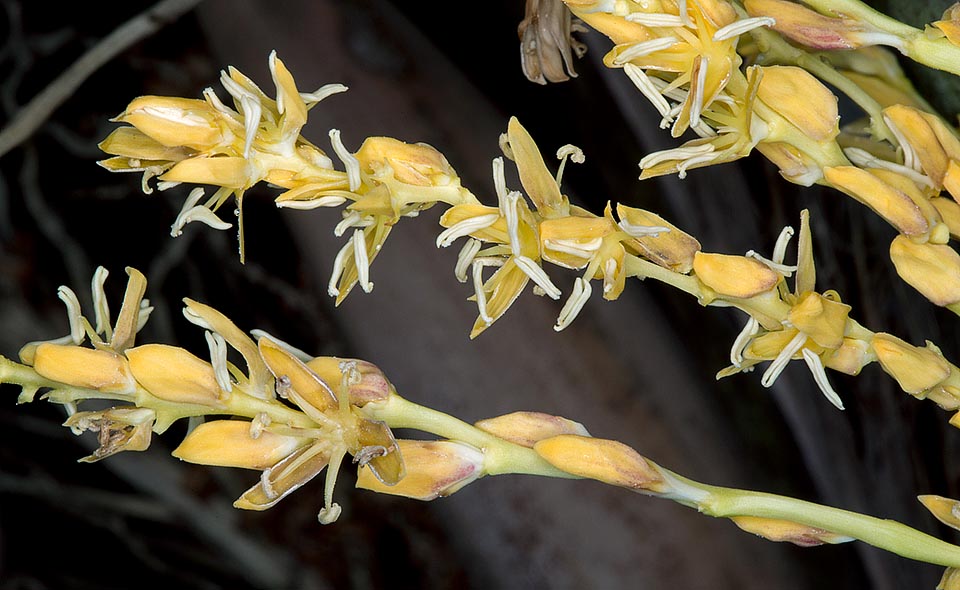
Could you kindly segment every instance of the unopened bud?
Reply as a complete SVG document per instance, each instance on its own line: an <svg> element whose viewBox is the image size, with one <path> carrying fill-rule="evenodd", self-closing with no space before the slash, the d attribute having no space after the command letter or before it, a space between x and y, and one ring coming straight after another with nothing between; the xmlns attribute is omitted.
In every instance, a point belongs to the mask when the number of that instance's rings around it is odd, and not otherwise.
<svg viewBox="0 0 960 590"><path fill-rule="evenodd" d="M381 493L402 496L427 501L452 494L483 475L483 453L474 447L463 443L452 441L425 441L399 440L398 444L406 469L406 475L394 485L385 485L366 469L362 469L358 472L357 487Z"/></svg>
<svg viewBox="0 0 960 590"><path fill-rule="evenodd" d="M168 171L159 177L163 182L177 182L195 184L205 184L237 189L247 188L259 180L255 167L245 159L240 157L225 157L208 158L196 157L181 161Z"/></svg>
<svg viewBox="0 0 960 590"><path fill-rule="evenodd" d="M479 421L474 424L477 428L508 441L531 449L538 441L562 434L573 434L590 437L589 433L582 424L562 417L538 412L525 412L521 411Z"/></svg>
<svg viewBox="0 0 960 590"><path fill-rule="evenodd" d="M633 226L662 227L668 228L669 232L662 232L655 236L648 236L636 237L625 245L637 247L642 256L660 266L679 273L686 274L692 270L695 254L701 250L701 245L695 238L681 230L658 215L649 211L617 204L617 214L621 221Z"/></svg>
<svg viewBox="0 0 960 590"><path fill-rule="evenodd" d="M762 75L757 92L757 98L768 107L786 119L806 135L817 142L831 140L839 134L837 97L816 78L804 69L792 66L769 66L762 68Z"/></svg>
<svg viewBox="0 0 960 590"><path fill-rule="evenodd" d="M832 349L839 347L842 343L849 313L851 309L849 305L829 299L815 292L809 292L802 296L799 302L791 308L787 318L791 324L805 334L816 343L825 348Z"/></svg>
<svg viewBox="0 0 960 590"><path fill-rule="evenodd" d="M771 28L792 40L808 47L820 50L845 50L858 48L863 44L862 35L864 28L858 21L842 17L834 18L822 15L797 3L785 0L746 0L743 5L752 17L767 16L775 18L776 22Z"/></svg>
<svg viewBox="0 0 960 590"><path fill-rule="evenodd" d="M42 343L36 349L33 360L33 368L42 377L65 384L110 393L131 394L137 389L126 358L112 351L91 349L70 345L61 345L50 343Z"/></svg>
<svg viewBox="0 0 960 590"><path fill-rule="evenodd" d="M599 439L577 435L559 435L536 443L533 450L556 468L576 476L593 479L606 483L639 491L658 493L665 491L667 485L657 467L627 445L613 440Z"/></svg>
<svg viewBox="0 0 960 590"><path fill-rule="evenodd" d="M698 279L705 285L720 295L736 298L748 298L772 290L782 278L780 274L766 265L752 258L742 256L695 252L693 270Z"/></svg>
<svg viewBox="0 0 960 590"><path fill-rule="evenodd" d="M197 404L216 407L222 405L220 399L222 391L216 379L213 366L181 348L162 344L148 344L126 350L126 355L129 361L130 370L136 380L153 396L171 402Z"/></svg>
<svg viewBox="0 0 960 590"><path fill-rule="evenodd" d="M925 243L919 244L904 236L898 236L891 242L890 255L900 277L937 306L951 306L960 302L960 255L948 245L942 245Z"/></svg>
<svg viewBox="0 0 960 590"><path fill-rule="evenodd" d="M173 456L191 463L262 470L272 466L309 442L307 438L281 435L266 430L260 431L256 437L252 436L251 425L248 421L234 420L216 420L198 425L173 452Z"/></svg>
<svg viewBox="0 0 960 590"><path fill-rule="evenodd" d="M431 146L424 144L409 144L392 138L382 137L370 137L365 140L355 155L360 164L361 170L370 174L391 173L396 180L409 185L425 187L432 186L444 186L450 183L457 175L444 156Z"/></svg>
<svg viewBox="0 0 960 590"><path fill-rule="evenodd" d="M737 526L743 530L775 542L789 542L802 547L811 547L826 544L838 544L855 540L851 537L836 534L824 529L790 521L752 516L736 516L730 518Z"/></svg>
<svg viewBox="0 0 960 590"><path fill-rule="evenodd" d="M155 96L143 96L133 100L122 114L113 121L129 123L151 138L165 146L184 146L197 150L204 151L220 144L224 139L222 130L218 122L221 116L217 111L203 100Z"/></svg>
<svg viewBox="0 0 960 590"><path fill-rule="evenodd" d="M336 357L317 357L307 362L306 366L316 373L324 382L337 386L341 380L341 371L340 366L344 361L353 362L360 376L359 383L349 383L349 395L351 404L361 407L368 403L386 400L391 394L392 386L382 371L375 365L366 361L354 359L343 359Z"/></svg>
<svg viewBox="0 0 960 590"><path fill-rule="evenodd" d="M909 236L922 236L932 229L930 221L923 213L919 205L907 194L886 182L873 172L852 166L825 167L824 172L826 180L835 187L871 208L903 234Z"/></svg>
<svg viewBox="0 0 960 590"><path fill-rule="evenodd" d="M904 391L919 398L923 398L927 392L936 387L950 376L951 367L938 348L928 341L925 348L915 347L889 334L876 333L870 343L883 369L895 379Z"/></svg>

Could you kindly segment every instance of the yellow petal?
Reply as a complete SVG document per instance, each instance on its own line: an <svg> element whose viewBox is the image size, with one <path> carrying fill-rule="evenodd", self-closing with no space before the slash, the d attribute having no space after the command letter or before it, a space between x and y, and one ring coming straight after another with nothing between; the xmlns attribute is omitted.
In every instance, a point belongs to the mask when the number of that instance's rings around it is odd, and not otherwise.
<svg viewBox="0 0 960 590"><path fill-rule="evenodd" d="M123 352L134 344L135 338L140 322L141 307L147 284L147 279L141 272L132 267L125 267L128 280L121 307L114 328L110 348L119 353Z"/></svg>
<svg viewBox="0 0 960 590"><path fill-rule="evenodd" d="M960 158L960 142L939 118L914 108L902 105L894 105L883 110L884 116L906 139L919 159L921 168L937 185L941 186L950 158Z"/></svg>
<svg viewBox="0 0 960 590"><path fill-rule="evenodd" d="M342 375L340 364L346 361L354 363L361 377L359 383L353 383L349 385L350 404L360 407L372 402L385 401L394 389L383 373L378 367L366 361L355 359L343 359L335 357L317 357L306 362L306 366L315 373L326 383L335 385L340 383Z"/></svg>
<svg viewBox="0 0 960 590"><path fill-rule="evenodd" d="M956 530L960 530L960 502L951 498L935 495L920 495L917 498L930 513L941 522L946 525Z"/></svg>
<svg viewBox="0 0 960 590"><path fill-rule="evenodd" d="M908 194L898 190L869 171L852 166L825 167L824 171L826 180L835 187L871 208L902 233L909 236L921 236L931 229L929 221L923 214L920 208Z"/></svg>
<svg viewBox="0 0 960 590"><path fill-rule="evenodd" d="M279 345L266 337L259 338L258 346L261 357L275 378L279 395L289 397L309 415L312 408L322 413L333 410L339 407L330 385L336 386L340 383L328 384L301 361Z"/></svg>
<svg viewBox="0 0 960 590"><path fill-rule="evenodd" d="M385 422L365 419L360 418L356 424L356 434L359 448L351 451L356 462L367 469L375 478L385 485L390 486L395 485L405 477L405 459L391 430Z"/></svg>
<svg viewBox="0 0 960 590"><path fill-rule="evenodd" d="M801 225L798 237L797 271L795 277L795 295L801 295L806 292L811 291L815 288L816 278L816 272L813 254L812 239L810 225L809 210L805 209L801 211Z"/></svg>
<svg viewBox="0 0 960 590"><path fill-rule="evenodd" d="M590 436L583 425L565 418L537 412L520 411L476 422L475 427L515 444L530 448L538 441L562 434L574 434L584 436Z"/></svg>
<svg viewBox="0 0 960 590"><path fill-rule="evenodd" d="M810 292L802 296L799 302L792 307L787 317L791 324L804 333L815 342L824 348L833 349L841 346L851 306L825 298L814 292Z"/></svg>
<svg viewBox="0 0 960 590"><path fill-rule="evenodd" d="M457 205L448 209L441 217L439 222L444 228L449 228L465 220L492 214L499 214L499 208L470 203ZM509 241L506 221L501 217L492 226L470 233L472 237L488 242L493 242L506 245Z"/></svg>
<svg viewBox="0 0 960 590"><path fill-rule="evenodd" d="M406 467L406 475L394 485L387 485L378 480L369 470L362 469L358 472L357 487L381 493L406 497L426 501L450 495L483 475L483 453L470 445L453 441L423 441L399 440L398 445Z"/></svg>
<svg viewBox="0 0 960 590"><path fill-rule="evenodd" d="M931 204L935 207L942 220L949 230L952 237L960 239L960 204L950 198L944 197L935 197L930 200Z"/></svg>
<svg viewBox="0 0 960 590"><path fill-rule="evenodd" d="M194 152L190 149L180 146L171 147L164 145L148 136L134 127L120 127L109 134L98 146L103 151L108 154L143 160L170 161L180 161Z"/></svg>
<svg viewBox="0 0 960 590"><path fill-rule="evenodd" d="M257 183L259 179L255 166L242 157L214 157L210 158L194 157L180 162L161 176L160 180L168 182L180 182L200 184L207 184L237 189L247 188Z"/></svg>
<svg viewBox="0 0 960 590"><path fill-rule="evenodd" d="M856 34L863 30L856 20L844 18L833 18L822 15L797 3L784 0L746 0L743 5L752 17L767 16L775 18L776 22L771 28L791 39L805 46L821 50L844 50L857 48L862 44Z"/></svg>
<svg viewBox="0 0 960 590"><path fill-rule="evenodd" d="M281 435L263 429L255 439L251 435L251 422L239 420L217 420L200 424L190 432L181 444L172 452L173 456L188 462L199 464L262 470L272 466L288 455L307 444L310 439L306 438Z"/></svg>
<svg viewBox="0 0 960 590"><path fill-rule="evenodd" d="M774 360L799 332L794 328L784 329L765 333L753 339L743 352L744 358L750 360ZM794 355L794 358L800 358L802 353L798 352ZM815 347L809 347L816 352Z"/></svg>
<svg viewBox="0 0 960 590"><path fill-rule="evenodd" d="M475 338L504 314L525 288L529 278L516 264L511 258L492 275L483 286L486 297L486 311L491 320L488 324L482 317L478 317L471 331L470 338Z"/></svg>
<svg viewBox="0 0 960 590"><path fill-rule="evenodd" d="M628 247L634 246L640 255L660 266L679 273L686 274L692 270L695 253L701 250L701 245L694 237L681 230L655 213L641 209L617 204L617 214L620 219L633 226L666 227L671 231L661 233L656 236L648 236L636 238L624 244Z"/></svg>
<svg viewBox="0 0 960 590"><path fill-rule="evenodd" d="M764 156L777 166L782 177L791 182L803 186L811 186L823 177L822 170L816 161L793 146L784 142L759 142L756 147Z"/></svg>
<svg viewBox="0 0 960 590"><path fill-rule="evenodd" d="M951 160L948 165L943 180L943 186L956 201L960 202L960 163L955 160Z"/></svg>
<svg viewBox="0 0 960 590"><path fill-rule="evenodd" d="M599 217L578 217L571 216L544 220L539 227L539 234L543 259L567 268L577 269L586 266L600 247L600 240L617 230L611 220ZM572 253L582 251L582 254Z"/></svg>
<svg viewBox="0 0 960 590"><path fill-rule="evenodd" d="M904 236L898 236L891 242L890 255L900 277L936 305L946 306L960 302L960 256L951 246L925 243L916 243Z"/></svg>
<svg viewBox="0 0 960 590"><path fill-rule="evenodd" d="M126 351L131 373L138 382L153 396L171 402L197 404L216 407L222 406L220 399L222 392L216 380L212 366L182 348L160 344L146 344Z"/></svg>
<svg viewBox="0 0 960 590"><path fill-rule="evenodd" d="M876 360L875 354L871 351L868 343L858 339L844 338L840 347L821 356L825 367L850 375L858 375L864 366Z"/></svg>
<svg viewBox="0 0 960 590"><path fill-rule="evenodd" d="M456 177L456 173L441 153L427 144L411 144L387 137L370 137L365 140L355 155L359 161L362 170L373 175L388 166L394 177L401 182L414 186L429 186L449 184Z"/></svg>
<svg viewBox="0 0 960 590"><path fill-rule="evenodd" d="M508 126L508 138L513 156L517 166L521 183L526 193L541 214L548 218L553 216L566 214L568 209L568 202L563 196L553 176L548 170L538 148L532 138L515 117L511 117Z"/></svg>
<svg viewBox="0 0 960 590"><path fill-rule="evenodd" d="M925 392L933 388L949 377L951 370L950 366L938 349L929 342L925 348L915 347L889 334L877 333L871 341L871 345L883 369L894 378L905 392L921 398Z"/></svg>
<svg viewBox="0 0 960 590"><path fill-rule="evenodd" d="M657 467L628 446L616 441L592 438L573 434L565 434L538 441L534 446L534 451L548 462L559 469L576 476L593 479L606 483L631 489L657 492L663 490L665 483Z"/></svg>
<svg viewBox="0 0 960 590"><path fill-rule="evenodd" d="M307 122L307 108L303 101L300 97L293 76L273 51L270 56L269 65L277 93L277 109L283 115L280 133L282 138L287 138L292 135L299 134L299 130Z"/></svg>
<svg viewBox="0 0 960 590"><path fill-rule="evenodd" d="M741 529L772 541L779 542L789 542L802 547L811 547L826 544L836 544L848 542L854 540L853 538L836 534L823 529L790 521L752 516L735 516L730 519Z"/></svg>
<svg viewBox="0 0 960 590"><path fill-rule="evenodd" d="M939 583L936 588L936 590L960 590L960 568L946 568L946 569ZM954 34L956 36L952 40L955 45L960 45L960 23L958 23L957 30Z"/></svg>
<svg viewBox="0 0 960 590"><path fill-rule="evenodd" d="M328 442L320 441L315 444L295 451L263 474L260 481L234 502L233 507L240 509L259 511L269 509L285 497L315 477L329 464L331 456Z"/></svg>
<svg viewBox="0 0 960 590"><path fill-rule="evenodd" d="M696 252L693 263L693 271L702 283L720 295L737 298L748 298L772 290L782 278L780 274L755 259L741 256Z"/></svg>
<svg viewBox="0 0 960 590"><path fill-rule="evenodd" d="M834 139L839 133L837 99L829 89L804 69L792 66L763 66L757 97L771 109L779 114L815 141L824 141Z"/></svg>
<svg viewBox="0 0 960 590"><path fill-rule="evenodd" d="M110 393L131 394L137 389L126 358L112 351L83 348L78 346L43 343L36 348L33 361L34 370L42 377L65 384Z"/></svg>
<svg viewBox="0 0 960 590"><path fill-rule="evenodd" d="M133 100L115 121L129 123L151 138L163 145L171 147L183 146L202 151L210 149L223 143L225 139L218 122L221 115L203 100L154 96L144 96Z"/></svg>

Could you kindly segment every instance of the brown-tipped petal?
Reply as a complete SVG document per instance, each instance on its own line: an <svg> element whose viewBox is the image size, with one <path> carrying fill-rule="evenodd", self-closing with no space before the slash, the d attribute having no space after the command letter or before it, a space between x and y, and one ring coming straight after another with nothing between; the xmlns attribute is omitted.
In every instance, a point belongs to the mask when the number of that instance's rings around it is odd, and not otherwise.
<svg viewBox="0 0 960 590"><path fill-rule="evenodd" d="M825 367L850 375L858 375L864 366L876 360L876 356L871 350L869 344L862 340L850 338L844 338L840 347L821 356Z"/></svg>
<svg viewBox="0 0 960 590"><path fill-rule="evenodd" d="M270 387L272 377L261 357L256 343L222 313L212 307L187 298L183 298L185 306L184 312L192 322L196 323L222 336L227 343L239 352L247 364L249 379L252 385L250 393L256 396L263 395L268 398L272 398L272 391Z"/></svg>
<svg viewBox="0 0 960 590"><path fill-rule="evenodd" d="M152 395L161 399L177 403L189 403L217 407L222 406L221 400L222 392L216 379L213 366L181 348L162 344L148 344L126 350L126 354L131 372L140 385Z"/></svg>
<svg viewBox="0 0 960 590"><path fill-rule="evenodd" d="M180 162L159 177L161 181L212 185L236 189L243 189L253 185L258 181L257 172L253 164L240 157L194 157Z"/></svg>
<svg viewBox="0 0 960 590"><path fill-rule="evenodd" d="M802 296L799 302L791 308L787 318L793 326L803 332L816 343L825 348L831 349L839 347L843 342L844 332L851 306L828 299L815 292L809 292Z"/></svg>
<svg viewBox="0 0 960 590"><path fill-rule="evenodd" d="M369 174L376 174L388 167L395 179L405 184L416 186L442 186L450 183L457 175L444 156L434 148L426 144L411 144L387 137L371 137L366 139L355 154L363 171Z"/></svg>
<svg viewBox="0 0 960 590"><path fill-rule="evenodd" d="M823 529L790 521L752 516L737 516L730 519L743 530L775 542L789 542L802 547L811 547L826 544L836 544L848 542L854 540L853 538L836 534Z"/></svg>
<svg viewBox="0 0 960 590"><path fill-rule="evenodd" d="M306 362L306 366L318 375L327 384L340 384L342 373L340 367L341 363L346 362L354 363L361 376L359 383L350 383L349 388L350 404L360 407L372 402L384 401L389 397L392 391L392 386L383 373L377 366L366 361L354 359L343 359L336 357L317 357Z"/></svg>
<svg viewBox="0 0 960 590"><path fill-rule="evenodd" d="M367 466L372 474L383 484L389 486L395 485L405 476L405 466L404 459L392 432L385 422L359 419L356 426L356 433L359 449L351 449L354 459L361 467Z"/></svg>
<svg viewBox="0 0 960 590"><path fill-rule="evenodd" d="M565 434L538 441L533 448L543 458L555 467L570 474L626 488L657 493L663 491L665 483L657 467L627 445L613 440L597 439L579 435Z"/></svg>
<svg viewBox="0 0 960 590"><path fill-rule="evenodd" d="M826 180L835 187L871 208L902 233L909 236L919 236L928 232L931 228L928 220L911 197L885 182L869 171L852 166L825 167L824 172Z"/></svg>
<svg viewBox="0 0 960 590"><path fill-rule="evenodd" d="M871 345L883 369L894 378L905 392L920 397L927 391L937 386L951 374L950 364L945 360L939 349L929 342L925 348L915 347L889 334L877 333L871 341Z"/></svg>
<svg viewBox="0 0 960 590"><path fill-rule="evenodd" d="M779 273L755 259L742 256L695 252L692 270L702 283L720 295L737 298L745 298L769 291L775 287L782 277Z"/></svg>
<svg viewBox="0 0 960 590"><path fill-rule="evenodd" d="M936 305L945 306L960 302L960 256L951 246L926 243L918 244L904 236L898 236L891 242L890 255L900 277Z"/></svg>
<svg viewBox="0 0 960 590"><path fill-rule="evenodd" d="M767 16L775 18L776 22L771 28L798 43L818 50L844 50L857 48L862 44L857 35L864 28L855 20L844 18L833 18L822 15L797 3L784 0L746 0L743 5L752 17Z"/></svg>
<svg viewBox="0 0 960 590"><path fill-rule="evenodd" d="M694 237L686 233L656 214L645 210L617 204L616 211L620 220L632 226L645 226L666 227L671 231L661 233L656 236L647 236L636 238L632 241L625 244L629 247L638 246L639 254L654 263L670 270L684 274L689 273L692 269L695 254L701 250L701 245Z"/></svg>
<svg viewBox="0 0 960 590"><path fill-rule="evenodd" d="M198 464L263 470L277 463L282 459L310 442L310 439L277 434L263 429L256 438L251 436L251 422L236 420L216 420L198 425L171 454L184 461Z"/></svg>
<svg viewBox="0 0 960 590"><path fill-rule="evenodd" d="M538 148L530 135L515 117L511 117L508 126L508 138L518 170L521 182L525 191L540 213L548 218L558 214L564 214L567 204L553 176L548 170Z"/></svg>
<svg viewBox="0 0 960 590"><path fill-rule="evenodd" d="M452 494L483 475L483 453L472 446L453 441L423 441L399 440L398 445L406 467L406 474L396 485L387 485L379 480L367 468L358 471L357 487L380 493L402 496L425 501Z"/></svg>
<svg viewBox="0 0 960 590"><path fill-rule="evenodd" d="M932 515L944 524L956 530L960 530L960 502L951 498L935 495L920 495L917 498Z"/></svg>
<svg viewBox="0 0 960 590"><path fill-rule="evenodd" d="M271 468L264 471L259 482L244 493L233 504L234 508L258 511L269 509L285 497L315 477L329 464L331 457L329 444L324 441L319 441L313 445L297 450Z"/></svg>
<svg viewBox="0 0 960 590"><path fill-rule="evenodd" d="M61 345L50 343L42 343L36 349L33 360L33 368L41 377L69 385L96 390L108 393L131 394L137 389L127 361L123 356L108 350L97 350L70 345Z"/></svg>
<svg viewBox="0 0 960 590"><path fill-rule="evenodd" d="M147 284L147 279L141 272L134 268L128 266L125 270L128 276L128 280L121 308L116 321L110 346L115 352L122 353L134 344L136 334L138 330L141 307Z"/></svg>
<svg viewBox="0 0 960 590"><path fill-rule="evenodd" d="M839 134L837 97L818 80L804 69L792 66L763 66L763 71L756 97L812 139L819 142L833 139Z"/></svg>
<svg viewBox="0 0 960 590"><path fill-rule="evenodd" d="M91 455L78 460L82 462L94 462L122 451L142 451L147 449L151 441L152 430L156 415L154 411L146 408L112 408L107 410L88 412L77 412L63 423L78 433L87 430L98 432L99 447Z"/></svg>
<svg viewBox="0 0 960 590"><path fill-rule="evenodd" d="M154 140L168 147L184 146L197 150L205 150L215 147L224 141L223 132L218 122L222 115L203 100L154 96L144 96L133 100L127 107L125 111L114 120L120 122L129 123Z"/></svg>
<svg viewBox="0 0 960 590"><path fill-rule="evenodd" d="M562 417L538 412L520 411L476 422L475 426L480 429L510 442L532 449L538 441L564 434L572 434L589 437L590 435L582 424Z"/></svg>
<svg viewBox="0 0 960 590"><path fill-rule="evenodd" d="M310 413L310 408L314 408L321 413L338 408L337 399L330 386L301 361L275 342L266 337L261 337L258 344L261 357L276 379L277 393L283 397L290 397L291 390L310 407L303 410Z"/></svg>

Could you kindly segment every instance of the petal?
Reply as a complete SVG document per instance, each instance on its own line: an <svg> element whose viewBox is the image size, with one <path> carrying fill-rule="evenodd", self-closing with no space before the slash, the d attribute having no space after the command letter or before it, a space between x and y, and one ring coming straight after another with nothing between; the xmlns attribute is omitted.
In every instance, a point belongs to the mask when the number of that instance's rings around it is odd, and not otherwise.
<svg viewBox="0 0 960 590"><path fill-rule="evenodd" d="M311 446L300 449L291 454L271 468L264 471L259 482L244 493L233 504L235 508L258 511L269 509L285 497L318 475L330 463L331 453L327 441L320 441Z"/></svg>
<svg viewBox="0 0 960 590"><path fill-rule="evenodd" d="M357 487L381 493L402 496L425 501L452 494L482 475L483 453L470 445L453 441L422 441L398 440L399 451L407 467L405 476L394 485L387 485L380 481L368 470L362 469L358 472Z"/></svg>
<svg viewBox="0 0 960 590"><path fill-rule="evenodd" d="M686 274L692 270L695 253L701 250L701 245L695 238L684 232L655 213L618 204L617 209L617 215L623 221L634 226L646 226L667 227L671 231L661 233L656 236L646 236L634 239L624 244L629 247L634 246L643 257L660 266L679 273Z"/></svg>
<svg viewBox="0 0 960 590"><path fill-rule="evenodd" d="M68 385L112 393L130 394L135 392L136 384L131 374L129 364L123 356L108 350L97 350L70 345L63 345L44 342L36 348L32 362L34 370L42 377Z"/></svg>
<svg viewBox="0 0 960 590"><path fill-rule="evenodd" d="M584 426L577 422L561 417L538 412L520 411L476 422L475 426L481 430L518 445L531 448L539 441L563 434L574 434L584 436L590 436Z"/></svg>
<svg viewBox="0 0 960 590"><path fill-rule="evenodd" d="M160 344L147 344L126 350L126 355L129 361L131 372L140 385L156 398L176 403L197 404L214 407L222 407L221 397L223 393L216 379L213 367L209 364L182 348Z"/></svg>
<svg viewBox="0 0 960 590"><path fill-rule="evenodd" d="M174 167L160 176L160 180L168 182L183 182L199 184L207 184L237 189L247 188L259 182L259 174L251 163L241 157L195 157L178 162Z"/></svg>
<svg viewBox="0 0 960 590"><path fill-rule="evenodd" d="M817 142L834 139L839 133L838 123L839 119L837 98L830 90L804 69L792 66L763 66L757 98Z"/></svg>
<svg viewBox="0 0 960 590"><path fill-rule="evenodd" d="M755 259L741 256L696 252L694 257L693 270L699 280L706 286L724 296L738 298L748 298L772 290L782 278L780 274Z"/></svg>
<svg viewBox="0 0 960 590"><path fill-rule="evenodd" d="M449 228L468 219L501 213L498 208L474 204L460 204L450 208L440 217L440 223L444 228ZM509 243L506 221L501 218L492 225L470 234L474 238L487 242L502 244Z"/></svg>
<svg viewBox="0 0 960 590"><path fill-rule="evenodd" d="M391 430L384 422L361 419L357 423L356 433L360 448L354 453L354 458L363 466L368 467L374 477L385 485L390 486L395 485L405 477L405 464L403 456ZM373 449L374 453L367 458L362 457L367 449Z"/></svg>
<svg viewBox="0 0 960 590"><path fill-rule="evenodd" d="M267 430L262 430L256 438L251 436L251 423L243 420L216 420L200 424L190 432L181 444L172 452L173 456L190 463L261 470L270 467L308 443L310 439L276 434Z"/></svg>
<svg viewBox="0 0 960 590"><path fill-rule="evenodd" d="M278 393L283 397L287 396L309 415L339 409L338 401L330 386L308 367L284 348L267 337L261 337L258 343L260 356L276 379Z"/></svg>
<svg viewBox="0 0 960 590"><path fill-rule="evenodd" d="M845 304L828 299L815 292L809 292L802 296L799 302L790 309L787 318L792 325L809 336L812 340L824 348L831 349L838 348L842 344L848 317L851 307Z"/></svg>
<svg viewBox="0 0 960 590"><path fill-rule="evenodd" d="M535 452L552 465L563 471L581 477L593 479L606 483L631 489L657 492L663 490L664 480L657 467L625 444L615 441L568 434L556 436L537 442L534 446Z"/></svg>
<svg viewBox="0 0 960 590"><path fill-rule="evenodd" d="M538 148L529 134L515 117L511 117L508 126L508 136L510 145L518 170L521 183L526 193L541 214L547 217L566 214L568 203L561 193L559 188L553 176L548 170Z"/></svg>
<svg viewBox="0 0 960 590"><path fill-rule="evenodd" d="M529 280L529 276L522 271L511 258L495 272L493 276L483 285L483 289L486 294L486 304L487 314L491 319L490 323L485 322L482 317L477 319L470 334L470 338L475 338L504 314L521 293Z"/></svg>
<svg viewBox="0 0 960 590"><path fill-rule="evenodd" d="M270 54L269 63L270 69L277 92L277 108L279 113L283 115L280 133L282 138L286 139L290 136L298 134L300 130L307 120L307 109L297 90L293 76L278 57L275 51Z"/></svg>
<svg viewBox="0 0 960 590"><path fill-rule="evenodd" d="M153 139L134 127L120 127L109 134L98 146L103 151L108 154L124 156L130 158L145 160L170 161L179 161L189 156L194 151L181 146L169 147Z"/></svg>

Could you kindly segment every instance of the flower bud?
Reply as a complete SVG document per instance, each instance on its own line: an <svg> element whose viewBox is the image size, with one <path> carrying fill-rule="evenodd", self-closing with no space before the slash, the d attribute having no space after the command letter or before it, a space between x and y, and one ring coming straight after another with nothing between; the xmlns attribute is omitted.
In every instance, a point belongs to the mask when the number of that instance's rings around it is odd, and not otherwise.
<svg viewBox="0 0 960 590"><path fill-rule="evenodd" d="M679 273L686 274L692 270L693 266L694 255L701 250L701 245L695 238L684 232L655 213L640 209L617 204L617 215L621 221L634 226L651 226L668 228L670 232L663 232L658 235L638 237L631 241L624 243L629 247L636 247L642 256L660 266Z"/></svg>
<svg viewBox="0 0 960 590"><path fill-rule="evenodd" d="M475 426L479 429L511 442L531 449L538 441L562 434L572 434L590 437L589 433L582 424L562 417L538 412L530 412L520 411L476 422Z"/></svg>
<svg viewBox="0 0 960 590"><path fill-rule="evenodd" d="M129 349L126 353L133 376L151 395L170 402L198 404L215 407L221 406L220 397L222 393L211 365L181 348L162 344L148 344Z"/></svg>
<svg viewBox="0 0 960 590"><path fill-rule="evenodd" d="M928 244L930 243L918 244L904 236L898 236L891 242L890 255L900 277L936 305L947 306L960 302L960 255L948 245Z"/></svg>
<svg viewBox="0 0 960 590"><path fill-rule="evenodd" d="M757 92L757 98L774 111L787 120L809 137L818 142L831 140L839 134L838 123L839 119L837 99L828 88L804 69L792 66L770 66L762 68L762 74Z"/></svg>
<svg viewBox="0 0 960 590"><path fill-rule="evenodd" d="M719 294L727 297L748 298L772 290L782 278L780 274L757 260L742 256L695 252L693 264L693 271L703 284Z"/></svg>
<svg viewBox="0 0 960 590"><path fill-rule="evenodd" d="M315 373L326 383L336 388L341 382L342 372L340 367L343 362L353 362L360 376L359 383L349 383L349 395L351 404L360 407L372 402L385 401L391 394L392 386L382 371L375 365L366 361L354 359L344 359L336 357L317 357L305 363Z"/></svg>
<svg viewBox="0 0 960 590"><path fill-rule="evenodd" d="M834 18L822 15L797 3L784 0L745 0L744 6L751 17L769 16L775 19L776 23L772 28L786 37L802 45L819 50L841 50L854 49L861 46L862 42L858 34L865 30L858 21L842 17Z"/></svg>
<svg viewBox="0 0 960 590"><path fill-rule="evenodd" d="M156 416L155 412L149 409L128 407L130 408L111 408L107 410L75 413L64 422L76 435L88 430L98 433L99 446L91 455L78 460L82 462L94 462L122 451L142 451L148 448L151 440L152 430Z"/></svg>
<svg viewBox="0 0 960 590"><path fill-rule="evenodd" d="M251 422L239 420L216 420L198 425L173 452L173 456L191 463L262 470L272 466L309 442L307 438L281 435L265 430L259 432L257 437L251 436Z"/></svg>
<svg viewBox="0 0 960 590"><path fill-rule="evenodd" d="M576 476L593 479L606 483L631 489L659 493L665 491L667 485L657 467L628 446L616 441L569 434L564 434L536 442L533 448L539 455L556 468Z"/></svg>
<svg viewBox="0 0 960 590"><path fill-rule="evenodd" d="M452 441L425 441L401 440L397 443L406 468L406 475L394 485L386 485L379 480L368 470L362 469L358 472L357 487L381 493L402 496L427 501L452 494L483 475L483 453L474 447L463 443Z"/></svg>
<svg viewBox="0 0 960 590"><path fill-rule="evenodd" d="M938 348L928 341L925 348L915 347L889 334L876 333L871 341L871 345L883 369L894 378L905 392L922 399L928 391L939 385L950 376L951 367Z"/></svg>
<svg viewBox="0 0 960 590"><path fill-rule="evenodd" d="M151 138L163 145L171 147L184 146L197 150L205 151L221 144L224 140L224 134L218 122L222 115L203 100L155 96L143 96L133 100L122 114L113 121L129 123Z"/></svg>
<svg viewBox="0 0 960 590"><path fill-rule="evenodd" d="M253 165L245 159L240 157L196 157L180 161L168 171L159 177L163 182L178 182L196 184L205 184L237 189L247 188L259 181L256 170Z"/></svg>
<svg viewBox="0 0 960 590"><path fill-rule="evenodd" d="M828 349L838 348L842 343L848 317L851 306L826 298L815 292L807 292L789 312L787 318L791 324L821 346Z"/></svg>
<svg viewBox="0 0 960 590"><path fill-rule="evenodd" d="M457 175L444 156L434 148L426 144L409 144L392 138L382 137L370 137L365 140L355 155L361 165L361 170L369 174L377 174L383 171L391 171L395 179L406 184L423 187L448 185Z"/></svg>
<svg viewBox="0 0 960 590"><path fill-rule="evenodd" d="M944 524L956 530L960 530L960 503L956 500L936 495L920 495L917 498L923 505L938 520Z"/></svg>
<svg viewBox="0 0 960 590"><path fill-rule="evenodd" d="M909 236L921 236L932 229L930 221L924 215L919 205L907 194L886 182L873 172L852 166L825 167L824 172L826 180L836 188L863 203L872 209L903 234Z"/></svg>
<svg viewBox="0 0 960 590"><path fill-rule="evenodd" d="M35 371L44 378L78 387L93 389L107 393L131 394L135 392L136 386L126 358L112 351L91 349L70 345L61 345L50 343L41 343L34 353L33 366Z"/></svg>
<svg viewBox="0 0 960 590"><path fill-rule="evenodd" d="M853 541L852 537L839 535L820 528L785 520L751 516L735 516L730 519L741 529L772 541L779 542L789 542L802 547L811 547L826 544L838 544Z"/></svg>

